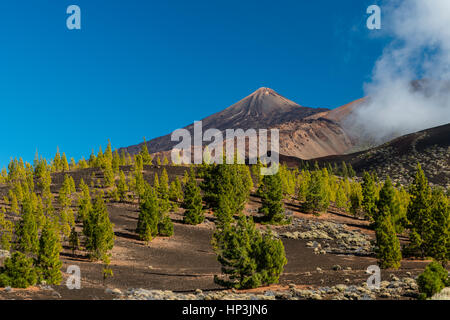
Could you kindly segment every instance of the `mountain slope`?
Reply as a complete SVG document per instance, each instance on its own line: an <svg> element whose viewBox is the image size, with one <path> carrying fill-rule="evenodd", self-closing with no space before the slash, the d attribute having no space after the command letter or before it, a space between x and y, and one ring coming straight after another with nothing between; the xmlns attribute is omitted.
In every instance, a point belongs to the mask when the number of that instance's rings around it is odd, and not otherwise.
<svg viewBox="0 0 450 320"><path fill-rule="evenodd" d="M380 177L385 178L388 174L393 180L404 184L410 182L414 174L417 163L421 164L427 176L432 183L448 187L450 184L450 124L445 125L425 130L402 136L377 147L364 151L345 155L331 156L316 159L320 164L329 163L340 163L344 161L351 164L358 173L365 171L375 171ZM293 159L285 159L292 163Z"/></svg>
<svg viewBox="0 0 450 320"><path fill-rule="evenodd" d="M304 107L280 95L271 89L263 87L231 106L222 111L202 119L203 131L212 128L216 128L223 132L227 129L267 129L276 128L280 130L280 153L305 159L335 154L341 154L353 148L354 142L338 122L325 118L319 117L313 118L317 114L327 114L330 110L322 108L312 108ZM172 142L169 134L146 142L150 153L167 153L178 142ZM125 148L130 154L137 154L141 149L143 144L139 144ZM193 133L193 125L191 124L185 128Z"/></svg>

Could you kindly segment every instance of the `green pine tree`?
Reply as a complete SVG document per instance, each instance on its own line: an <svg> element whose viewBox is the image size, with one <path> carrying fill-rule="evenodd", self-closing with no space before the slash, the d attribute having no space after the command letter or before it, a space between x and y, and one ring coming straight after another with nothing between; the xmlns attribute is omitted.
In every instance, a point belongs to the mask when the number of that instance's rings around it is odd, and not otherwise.
<svg viewBox="0 0 450 320"><path fill-rule="evenodd" d="M60 252L61 248L60 239L57 231L54 225L47 221L41 233L39 245L39 250L37 258L37 263L39 278L40 281L45 280L47 284L55 285L59 285L62 279L61 268L62 264L60 260Z"/></svg>
<svg viewBox="0 0 450 320"><path fill-rule="evenodd" d="M368 218L372 218L372 220L375 213L377 196L376 198L376 186L372 176L368 173L364 172L363 178L362 189L362 206L365 213Z"/></svg>
<svg viewBox="0 0 450 320"><path fill-rule="evenodd" d="M197 184L194 171L191 168L189 179L186 184L184 188L184 200L182 206L185 209L183 222L185 223L195 225L199 224L203 222L205 217L204 216L201 193L200 194L200 189Z"/></svg>
<svg viewBox="0 0 450 320"><path fill-rule="evenodd" d="M108 212L103 199L102 194L100 191L96 197L93 206L83 224L83 232L86 237L86 243L85 245L90 257L95 260L103 259L114 246L114 238L113 225L110 221Z"/></svg>
<svg viewBox="0 0 450 320"><path fill-rule="evenodd" d="M429 248L429 256L433 257L435 260L440 262L445 266L450 258L450 210L449 201L446 195L440 189L433 193L431 213L432 220L431 233Z"/></svg>
<svg viewBox="0 0 450 320"><path fill-rule="evenodd" d="M410 237L411 243L409 247L409 252L418 254L423 257L426 256L429 250L430 240L431 234L429 229L432 225L431 209L433 204L431 204L432 198L431 189L428 183L428 181L419 163L417 166L417 172L409 191L411 198L407 210L407 218L409 222Z"/></svg>
<svg viewBox="0 0 450 320"><path fill-rule="evenodd" d="M151 165L152 163L152 158L150 154L149 153L146 140L144 136L144 141L142 145L142 147L140 153L144 165Z"/></svg>
<svg viewBox="0 0 450 320"><path fill-rule="evenodd" d="M265 175L260 188L262 188L259 193L262 198L262 206L259 210L259 212L264 214L264 219L267 223L274 224L279 224L285 222L284 206L283 199L282 180L279 172L273 175Z"/></svg>
<svg viewBox="0 0 450 320"><path fill-rule="evenodd" d="M160 214L160 210L158 204L158 199L155 191L153 187L147 186L140 203L140 212L139 214L136 232L137 232L141 240L148 242L152 241L153 238L157 236L158 232L158 225Z"/></svg>
<svg viewBox="0 0 450 320"><path fill-rule="evenodd" d="M4 207L0 212L0 249L9 251L11 247L11 243L13 235L13 223L10 221L6 219L5 215L6 211Z"/></svg>
<svg viewBox="0 0 450 320"><path fill-rule="evenodd" d="M75 255L76 250L78 250L80 244L78 234L75 228L76 227L72 227L71 232L69 238L69 244L72 250L72 254Z"/></svg>
<svg viewBox="0 0 450 320"><path fill-rule="evenodd" d="M25 198L22 207L21 220L17 224L15 229L16 231L17 242L16 243L16 250L17 250L25 254L37 254L39 247L39 240L37 226L30 198Z"/></svg>
<svg viewBox="0 0 450 320"><path fill-rule="evenodd" d="M128 200L128 185L125 176L124 172L121 169L119 175L119 180L117 184L117 190L119 198L120 201L123 202Z"/></svg>
<svg viewBox="0 0 450 320"><path fill-rule="evenodd" d="M329 187L328 182L322 171L317 170L312 172L304 205L305 210L309 212L324 212L328 209L329 203Z"/></svg>
<svg viewBox="0 0 450 320"><path fill-rule="evenodd" d="M379 266L382 268L392 268L396 269L400 267L400 263L402 258L400 244L396 234L395 229L392 223L392 219L394 206L394 197L395 193L391 181L388 177L380 191L380 195L376 204L377 206L375 221L376 225L375 232L376 230L377 250L376 250Z"/></svg>

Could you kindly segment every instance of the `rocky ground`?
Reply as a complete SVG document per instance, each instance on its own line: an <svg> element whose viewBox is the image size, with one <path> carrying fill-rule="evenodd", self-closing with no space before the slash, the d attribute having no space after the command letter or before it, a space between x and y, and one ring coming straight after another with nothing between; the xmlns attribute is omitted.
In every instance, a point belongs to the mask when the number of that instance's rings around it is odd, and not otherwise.
<svg viewBox="0 0 450 320"><path fill-rule="evenodd" d="M321 222L317 221L299 218L294 218L291 225L286 228L288 231L281 231L276 236L292 239L302 239L311 240L306 243L307 246L313 249L316 254L324 254L328 253L341 254L350 254L364 256L370 256L373 252L373 248L370 237L358 231L347 228L345 224L336 223L329 221L325 221Z"/></svg>
<svg viewBox="0 0 450 320"><path fill-rule="evenodd" d="M371 289L365 282L360 285L354 285L338 284L334 286L319 287L315 289L302 288L292 284L288 288L276 289L268 289L257 292L252 291L241 293L235 290L229 290L210 292L204 292L198 289L196 292L187 294L181 293L175 293L171 291L136 289L130 289L124 292L117 289L107 289L107 292L113 295L118 299L141 300L280 300L364 300L387 299L395 299L416 298L418 295L418 288L415 279L409 277L400 279L392 274L391 281L382 281L378 289Z"/></svg>

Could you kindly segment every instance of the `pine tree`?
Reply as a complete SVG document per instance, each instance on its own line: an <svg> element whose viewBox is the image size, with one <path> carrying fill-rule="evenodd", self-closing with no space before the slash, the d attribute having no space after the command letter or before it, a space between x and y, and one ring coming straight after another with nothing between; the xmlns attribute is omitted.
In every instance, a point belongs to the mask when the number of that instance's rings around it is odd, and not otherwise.
<svg viewBox="0 0 450 320"><path fill-rule="evenodd" d="M151 165L152 163L152 158L149 153L148 150L147 143L145 138L144 136L144 140L140 153L144 165Z"/></svg>
<svg viewBox="0 0 450 320"><path fill-rule="evenodd" d="M159 194L160 190L160 188L159 177L157 173L155 172L154 176L153 187L158 194Z"/></svg>
<svg viewBox="0 0 450 320"><path fill-rule="evenodd" d="M95 153L93 148L90 156L88 160L89 167L94 168L92 167L96 167L97 163L97 158L95 154Z"/></svg>
<svg viewBox="0 0 450 320"><path fill-rule="evenodd" d="M164 156L163 160L162 165L166 166L169 165L169 162L166 156Z"/></svg>
<svg viewBox="0 0 450 320"><path fill-rule="evenodd" d="M374 217L376 206L376 188L375 183L372 177L369 173L365 172L364 173L363 177L362 190L362 206L367 217L372 218Z"/></svg>
<svg viewBox="0 0 450 320"><path fill-rule="evenodd" d="M108 164L111 165L112 168L112 163L113 157L112 148L110 140L108 138L108 144L104 154L105 162L110 163Z"/></svg>
<svg viewBox="0 0 450 320"><path fill-rule="evenodd" d="M398 239L391 218L392 220L394 205L394 189L388 176L381 190L379 198L376 204L377 208L375 217L376 229L377 250L376 251L380 268L392 268L396 269L400 267L400 262L402 258L399 239Z"/></svg>
<svg viewBox="0 0 450 320"><path fill-rule="evenodd" d="M231 211L235 214L241 213L250 195L250 185L247 180L247 174L242 169L242 165L236 164L227 164L215 164L210 166L209 170L205 173L203 182L200 187L204 190L204 197L207 205L215 211L218 207L218 201L221 194L226 194L229 196Z"/></svg>
<svg viewBox="0 0 450 320"><path fill-rule="evenodd" d="M25 254L38 254L39 244L38 232L35 217L33 211L32 205L30 199L26 198L23 203L22 207L21 220L17 224L15 229L16 231L17 242L16 243L16 250L17 250Z"/></svg>
<svg viewBox="0 0 450 320"><path fill-rule="evenodd" d="M441 189L433 193L431 213L432 221L429 249L429 255L437 261L442 263L445 266L450 258L450 208L448 199Z"/></svg>
<svg viewBox="0 0 450 320"><path fill-rule="evenodd" d="M0 249L9 251L11 247L11 243L13 235L13 223L10 221L6 219L5 215L6 211L4 207L0 212Z"/></svg>
<svg viewBox="0 0 450 320"><path fill-rule="evenodd" d="M84 157L83 157L79 160L78 164L78 168L81 169L85 169L89 167L87 162L86 161Z"/></svg>
<svg viewBox="0 0 450 320"><path fill-rule="evenodd" d="M104 186L106 187L110 187L114 186L115 180L114 172L110 162L109 161L105 161L104 170L103 169L104 179Z"/></svg>
<svg viewBox="0 0 450 320"><path fill-rule="evenodd" d="M64 173L65 172L69 171L69 166L66 155L65 154L64 152L61 159L61 169Z"/></svg>
<svg viewBox="0 0 450 320"><path fill-rule="evenodd" d="M112 168L114 173L119 173L120 167L120 161L121 161L118 153L117 149L116 149L113 154L112 163Z"/></svg>
<svg viewBox="0 0 450 320"><path fill-rule="evenodd" d="M351 188L350 201L350 211L354 216L358 216L362 207L362 201L363 197L362 192L362 188L360 184L358 183L353 183Z"/></svg>
<svg viewBox="0 0 450 320"><path fill-rule="evenodd" d="M285 257L284 247L281 241L273 238L269 231L264 237L261 234L256 228L252 218L247 218L241 214L235 227L228 223L218 227L214 233L212 243L218 259L222 266L223 277L215 276L214 280L218 284L239 289L254 288L263 285L269 285L277 282L280 275L287 261Z"/></svg>
<svg viewBox="0 0 450 320"><path fill-rule="evenodd" d="M142 170L143 172L143 161L141 155L135 155L135 160L133 172L133 188L135 193L139 200L145 191L145 182L144 180Z"/></svg>
<svg viewBox="0 0 450 320"><path fill-rule="evenodd" d="M53 162L54 171L58 172L62 170L61 159L60 153L59 151L59 147L57 147L57 153L55 155Z"/></svg>
<svg viewBox="0 0 450 320"><path fill-rule="evenodd" d="M39 246L39 250L37 259L37 263L39 278L40 281L45 280L47 284L59 285L62 279L62 275L60 270L62 265L60 258L60 253L61 247L60 240L58 234L53 225L49 222L47 222L44 227L40 239Z"/></svg>
<svg viewBox="0 0 450 320"><path fill-rule="evenodd" d="M348 169L346 164L343 160L342 165L342 169L341 173L342 177L347 178L349 175Z"/></svg>
<svg viewBox="0 0 450 320"><path fill-rule="evenodd" d="M110 221L108 212L103 200L102 194L100 191L96 197L93 205L83 226L83 232L86 237L86 247L90 257L96 260L103 259L114 246L114 238L113 225Z"/></svg>
<svg viewBox="0 0 450 320"><path fill-rule="evenodd" d="M170 210L171 204L170 206L169 191L169 180L167 172L165 168L164 168L162 172L159 184L158 192L159 196L161 213L165 214Z"/></svg>
<svg viewBox="0 0 450 320"><path fill-rule="evenodd" d="M336 207L340 209L345 210L348 208L347 202L348 200L345 191L345 186L343 181L341 181L338 186L336 193Z"/></svg>
<svg viewBox="0 0 450 320"><path fill-rule="evenodd" d="M429 229L432 224L431 209L431 189L429 186L428 181L419 163L417 166L417 172L409 191L411 199L407 209L407 218L409 222L410 236L411 243L409 249L410 252L415 252L424 257L428 252L430 234Z"/></svg>
<svg viewBox="0 0 450 320"><path fill-rule="evenodd" d="M119 180L117 184L117 190L119 198L119 201L123 202L128 200L128 187L124 172L121 169L119 175Z"/></svg>
<svg viewBox="0 0 450 320"><path fill-rule="evenodd" d="M10 211L13 213L17 214L19 213L19 209L17 197L15 193L11 190L9 190L9 201L11 205L10 206Z"/></svg>
<svg viewBox="0 0 450 320"><path fill-rule="evenodd" d="M160 213L157 196L155 191L153 187L147 186L144 193L140 203L140 212L139 214L136 232L137 232L141 240L148 242L152 241L153 238L157 236L158 232L158 225Z"/></svg>
<svg viewBox="0 0 450 320"><path fill-rule="evenodd" d="M326 211L329 205L328 189L328 183L325 179L321 171L312 171L311 177L310 184L309 182L306 198L304 205L305 210L311 212L322 212Z"/></svg>
<svg viewBox="0 0 450 320"><path fill-rule="evenodd" d="M72 254L75 255L76 250L78 249L80 244L79 241L78 233L76 231L75 227L72 227L72 229L69 238L69 244L72 250Z"/></svg>
<svg viewBox="0 0 450 320"><path fill-rule="evenodd" d="M305 202L308 195L309 186L311 178L310 172L305 170L302 170L297 179L297 183L298 195L297 197L300 202Z"/></svg>
<svg viewBox="0 0 450 320"><path fill-rule="evenodd" d="M80 197L78 201L78 220L80 221L84 221L88 216L92 208L91 198L89 188L85 183L83 179L81 179L79 187L80 187L81 191Z"/></svg>
<svg viewBox="0 0 450 320"><path fill-rule="evenodd" d="M262 195L262 206L259 210L259 212L264 214L264 219L267 223L274 224L279 224L285 221L283 198L282 181L280 176L280 172L273 175L265 175L261 186L262 190L258 193Z"/></svg>
<svg viewBox="0 0 450 320"><path fill-rule="evenodd" d="M197 185L195 174L191 167L189 178L184 188L184 200L182 206L185 210L183 222L189 224L196 225L202 223L205 217L203 211L202 199L200 189Z"/></svg>
<svg viewBox="0 0 450 320"><path fill-rule="evenodd" d="M169 188L169 198L172 202L173 203L181 202L183 200L184 194L180 178L176 176L175 180L172 181Z"/></svg>

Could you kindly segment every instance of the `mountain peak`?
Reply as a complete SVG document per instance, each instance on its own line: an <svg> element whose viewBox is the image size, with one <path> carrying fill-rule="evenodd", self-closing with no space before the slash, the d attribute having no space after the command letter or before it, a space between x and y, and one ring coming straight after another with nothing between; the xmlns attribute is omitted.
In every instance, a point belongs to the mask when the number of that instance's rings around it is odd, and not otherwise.
<svg viewBox="0 0 450 320"><path fill-rule="evenodd" d="M252 95L263 95L274 94L278 95L273 89L265 87L262 87L260 88L253 93Z"/></svg>

